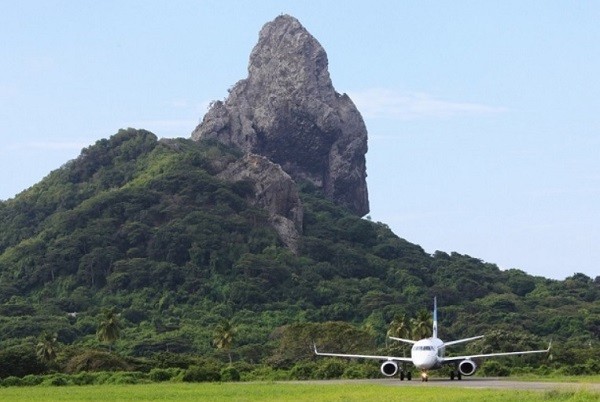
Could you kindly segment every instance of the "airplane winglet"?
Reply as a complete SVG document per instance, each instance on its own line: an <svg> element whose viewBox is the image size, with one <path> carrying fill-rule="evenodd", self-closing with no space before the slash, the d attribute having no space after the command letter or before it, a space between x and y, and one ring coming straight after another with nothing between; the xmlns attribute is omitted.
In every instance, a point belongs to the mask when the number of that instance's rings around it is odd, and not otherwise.
<svg viewBox="0 0 600 402"><path fill-rule="evenodd" d="M549 353L552 345L552 341L550 341L548 347L546 351Z"/></svg>

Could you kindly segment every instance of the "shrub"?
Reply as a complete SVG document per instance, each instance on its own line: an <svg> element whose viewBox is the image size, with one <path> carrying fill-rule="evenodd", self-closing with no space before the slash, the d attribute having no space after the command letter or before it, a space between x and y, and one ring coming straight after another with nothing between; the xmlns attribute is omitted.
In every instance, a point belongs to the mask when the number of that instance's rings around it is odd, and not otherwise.
<svg viewBox="0 0 600 402"><path fill-rule="evenodd" d="M112 373L108 372L98 372L96 373L89 373L91 374L95 377L94 384L97 385L108 384L112 376Z"/></svg>
<svg viewBox="0 0 600 402"><path fill-rule="evenodd" d="M62 374L54 374L56 375L47 376L43 383L44 385L59 386L64 386L69 385L69 381L68 377Z"/></svg>
<svg viewBox="0 0 600 402"><path fill-rule="evenodd" d="M317 363L313 362L301 362L294 365L290 371L290 378L298 380L307 380L313 378L316 372L318 367Z"/></svg>
<svg viewBox="0 0 600 402"><path fill-rule="evenodd" d="M120 357L110 353L96 350L85 350L85 351L72 357L67 363L65 369L66 372L71 374L86 371L126 371L130 369L130 366Z"/></svg>
<svg viewBox="0 0 600 402"><path fill-rule="evenodd" d="M21 379L22 381L22 385L27 386L33 386L38 385L42 383L44 379L43 376L39 375L27 375Z"/></svg>
<svg viewBox="0 0 600 402"><path fill-rule="evenodd" d="M547 376L551 374L553 371L551 368L546 365L541 365L535 369L535 373L539 375Z"/></svg>
<svg viewBox="0 0 600 402"><path fill-rule="evenodd" d="M325 360L318 368L315 374L315 379L331 379L340 378L344 372L345 368L345 364L337 360Z"/></svg>
<svg viewBox="0 0 600 402"><path fill-rule="evenodd" d="M373 378L374 371L377 377L379 375L379 370L372 370L374 369L372 365L354 363L350 363L345 369L342 375L342 378L349 379L358 379Z"/></svg>
<svg viewBox="0 0 600 402"><path fill-rule="evenodd" d="M96 373L82 372L81 373L74 375L71 376L71 381L72 381L74 385L90 385L95 384L98 376Z"/></svg>
<svg viewBox="0 0 600 402"><path fill-rule="evenodd" d="M482 373L487 376L496 376L505 377L511 375L511 370L506 366L497 361L493 360L485 361L481 368Z"/></svg>
<svg viewBox="0 0 600 402"><path fill-rule="evenodd" d="M574 365L565 366L561 367L557 372L563 375L586 375L593 374L591 366L589 366L585 364L572 364Z"/></svg>
<svg viewBox="0 0 600 402"><path fill-rule="evenodd" d="M170 368L166 369L160 368L154 368L149 372L148 376L151 381L156 382L161 382L168 381L175 377L180 370L175 368Z"/></svg>
<svg viewBox="0 0 600 402"><path fill-rule="evenodd" d="M247 373L243 373L242 378L243 381L282 381L289 380L289 372L282 370L276 370L269 366L260 366Z"/></svg>
<svg viewBox="0 0 600 402"><path fill-rule="evenodd" d="M5 387L14 386L22 386L23 384L22 379L18 377L14 376L9 376L1 381L2 386L7 386Z"/></svg>
<svg viewBox="0 0 600 402"><path fill-rule="evenodd" d="M221 370L220 376L222 381L240 381L240 374L238 370L235 367L231 366L227 366Z"/></svg>
<svg viewBox="0 0 600 402"><path fill-rule="evenodd" d="M535 371L533 367L529 366L524 366L510 367L510 365L506 366L509 367L511 374L511 375L516 374L516 371L519 371L520 374L530 374L534 372Z"/></svg>
<svg viewBox="0 0 600 402"><path fill-rule="evenodd" d="M371 362L366 362L362 364L361 364L363 372L365 373L365 377L363 378L380 378L381 374L380 372L380 368L378 362L375 364L373 364L377 362L369 361Z"/></svg>
<svg viewBox="0 0 600 402"><path fill-rule="evenodd" d="M107 381L107 383L112 384L137 384L146 382L146 374L139 372L114 372Z"/></svg>
<svg viewBox="0 0 600 402"><path fill-rule="evenodd" d="M221 377L220 372L213 367L205 366L191 366L183 373L182 381L187 382L210 382L219 381Z"/></svg>
<svg viewBox="0 0 600 402"><path fill-rule="evenodd" d="M588 359L585 364L590 375L591 374L600 374L600 361L599 361L595 359Z"/></svg>
<svg viewBox="0 0 600 402"><path fill-rule="evenodd" d="M249 372L255 369L256 365L243 361L238 361L234 363L234 367L241 373Z"/></svg>

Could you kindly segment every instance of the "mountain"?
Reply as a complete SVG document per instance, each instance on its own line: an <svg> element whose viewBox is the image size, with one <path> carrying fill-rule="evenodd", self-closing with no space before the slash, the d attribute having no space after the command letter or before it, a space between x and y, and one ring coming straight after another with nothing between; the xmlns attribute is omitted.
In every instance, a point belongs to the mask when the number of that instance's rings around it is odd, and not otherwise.
<svg viewBox="0 0 600 402"><path fill-rule="evenodd" d="M443 338L492 333L487 348L542 346L549 337L556 341L555 364L573 360L585 362L591 354L586 345L597 344L600 327L600 283L579 273L563 282L530 276L519 270L500 271L496 266L462 254L438 252L432 255L393 234L385 224L362 219L341 206L335 205L309 180L296 187L303 206L303 225L296 253L290 251L270 222L273 213L257 202L253 180L229 181L244 155L215 141L159 140L148 131L128 129L83 150L82 154L11 200L0 204L0 350L32 343L43 332L58 334L58 341L72 348L99 346L95 333L103 306L119 310L124 328L117 348L123 356L151 356L164 351L207 356L220 355L211 345L214 329L223 318L234 321L238 329L233 354L237 360L288 365L309 353L291 358L277 348L286 338L279 338L277 327L344 321L369 330L356 339L367 336L383 346L389 323L400 314L414 315L438 297Z"/></svg>
<svg viewBox="0 0 600 402"><path fill-rule="evenodd" d="M161 139L146 130L127 129L101 140L11 200L0 202L0 377L50 370L70 372L108 366L89 362L102 346L95 333L108 313L118 316L123 328L115 349L126 361L112 362L112 369L187 366L194 355L229 360L212 343L217 328L237 328L231 355L245 364L288 368L312 358L308 335L333 347L383 349L387 353L402 353L384 342L391 323L401 317L414 317L438 296L441 336L445 339L488 333L484 341L472 347L499 350L545 346L547 338L555 339L554 366L577 363L591 368L600 358L600 277L593 279L578 273L562 282L529 275L519 270L500 271L497 266L466 255L438 251L432 255L396 235L383 223L360 218L368 209L365 175L366 131L359 114L346 96L337 94L329 82L325 52L294 18L282 15L264 27L251 58L248 78L237 83L225 103L215 103L190 139ZM56 363L38 362L34 356L38 337L54 333L63 350Z"/></svg>
<svg viewBox="0 0 600 402"><path fill-rule="evenodd" d="M347 95L337 93L332 84L328 70L328 59L325 51L316 39L294 18L288 15L281 15L265 25L260 31L258 43L251 52L247 78L239 81L232 87L227 100L214 102L202 121L192 134L192 139L214 139L248 153L259 154L278 164L295 180L307 180L323 190L325 196L362 217L369 211L366 177L365 155L367 151L367 131L360 113Z"/></svg>

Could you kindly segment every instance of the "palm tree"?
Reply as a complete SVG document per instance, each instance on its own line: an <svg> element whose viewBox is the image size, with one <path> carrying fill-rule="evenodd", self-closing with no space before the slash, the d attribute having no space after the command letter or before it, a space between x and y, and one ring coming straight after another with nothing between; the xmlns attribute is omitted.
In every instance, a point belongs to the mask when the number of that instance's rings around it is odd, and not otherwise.
<svg viewBox="0 0 600 402"><path fill-rule="evenodd" d="M228 353L230 364L232 363L232 357L230 351L232 345L234 341L236 330L231 320L222 320L216 327L214 333L213 341L213 345L218 349L222 350L226 350Z"/></svg>
<svg viewBox="0 0 600 402"><path fill-rule="evenodd" d="M45 332L40 336L40 340L36 346L36 353L39 359L45 362L49 362L54 360L56 358L58 349L57 334L49 334Z"/></svg>
<svg viewBox="0 0 600 402"><path fill-rule="evenodd" d="M413 336L419 339L424 338L431 336L432 324L432 320L431 313L426 310L420 310L415 318L411 319L412 328L413 332Z"/></svg>
<svg viewBox="0 0 600 402"><path fill-rule="evenodd" d="M119 316L116 312L114 308L108 309L104 308L102 312L103 316L96 333L99 341L108 343L109 347L109 351L112 351L112 346L120 336L121 325L120 325L118 317Z"/></svg>
<svg viewBox="0 0 600 402"><path fill-rule="evenodd" d="M396 337L403 338L407 339L411 337L410 322L405 314L399 314L394 316L393 320L390 322L386 336L386 346L388 346L389 337ZM395 345L398 346L404 355L406 352L406 346L403 342L401 345Z"/></svg>
<svg viewBox="0 0 600 402"><path fill-rule="evenodd" d="M411 334L409 322L405 313L401 315L396 315L390 323L389 328L387 332L388 337L410 338Z"/></svg>

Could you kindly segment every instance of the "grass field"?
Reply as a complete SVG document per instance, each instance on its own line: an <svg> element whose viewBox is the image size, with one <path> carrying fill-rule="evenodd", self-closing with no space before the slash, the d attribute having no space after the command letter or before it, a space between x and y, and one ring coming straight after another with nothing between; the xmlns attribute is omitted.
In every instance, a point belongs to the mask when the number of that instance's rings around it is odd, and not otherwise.
<svg viewBox="0 0 600 402"><path fill-rule="evenodd" d="M326 383L204 383L196 384L174 383L122 385L74 386L61 387L41 386L0 388L0 401L166 401L308 401L312 402L323 401L379 401L383 400L420 402L443 401L467 402L472 401L592 401L596 402L600 400L600 394L584 391L525 391L431 387L396 387L378 384Z"/></svg>
<svg viewBox="0 0 600 402"><path fill-rule="evenodd" d="M519 381L525 381L548 382L559 382L582 383L593 383L597 384L600 383L600 375L592 375L570 376L563 376L559 375L545 376L527 375L523 375L515 376L517 375L509 377L510 380Z"/></svg>

